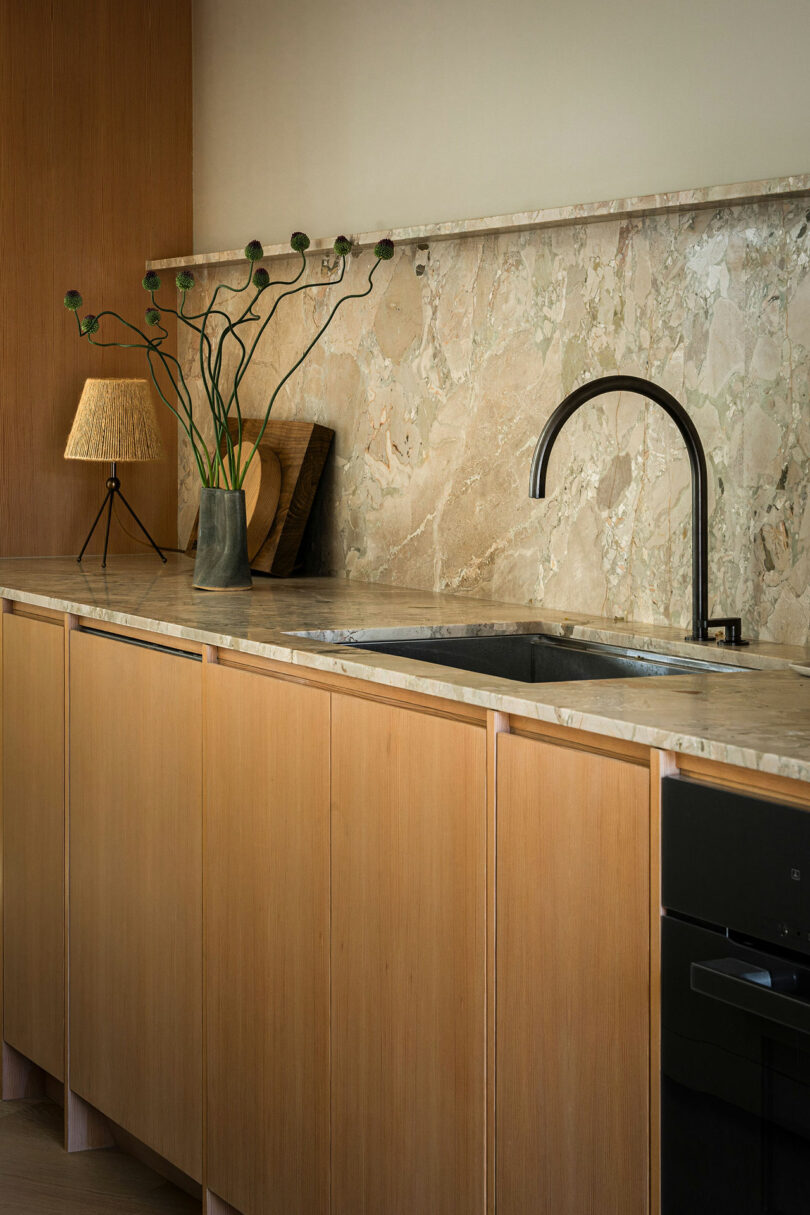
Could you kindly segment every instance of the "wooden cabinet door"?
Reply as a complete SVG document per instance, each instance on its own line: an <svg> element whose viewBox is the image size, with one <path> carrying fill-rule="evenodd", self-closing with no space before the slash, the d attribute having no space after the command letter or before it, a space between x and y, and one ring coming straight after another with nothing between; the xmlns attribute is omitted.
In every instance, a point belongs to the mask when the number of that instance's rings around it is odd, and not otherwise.
<svg viewBox="0 0 810 1215"><path fill-rule="evenodd" d="M332 1206L333 1215L476 1215L485 1205L486 772L485 731L475 725L344 695L332 696Z"/></svg>
<svg viewBox="0 0 810 1215"><path fill-rule="evenodd" d="M641 1215L648 1210L649 1120L649 773L646 768L614 758L504 734L498 736L496 1051L496 1190L498 1215Z"/></svg>
<svg viewBox="0 0 810 1215"><path fill-rule="evenodd" d="M260 674L213 666L206 669L206 810L205 865L207 1100L207 1187L244 1215L329 1215L329 694Z"/></svg>
<svg viewBox="0 0 810 1215"><path fill-rule="evenodd" d="M201 663L190 658L76 631L71 634L70 679L70 858L69 1084L79 1095L196 1180L202 1177L202 766Z"/></svg>
<svg viewBox="0 0 810 1215"><path fill-rule="evenodd" d="M2 772L3 794L3 1036L8 1043L60 1081L64 1079L64 825L65 730L64 629L58 625L7 614L3 617L2 674L3 724Z"/></svg>

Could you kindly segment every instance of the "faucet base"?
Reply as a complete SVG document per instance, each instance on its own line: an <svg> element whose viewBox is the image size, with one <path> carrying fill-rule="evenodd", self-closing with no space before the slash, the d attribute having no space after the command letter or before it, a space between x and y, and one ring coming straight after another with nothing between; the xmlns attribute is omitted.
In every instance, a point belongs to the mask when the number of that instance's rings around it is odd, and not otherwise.
<svg viewBox="0 0 810 1215"><path fill-rule="evenodd" d="M736 647L750 644L742 638L742 623L740 618L725 618L706 619L705 624L707 628L720 627L724 628L724 638L716 643L723 646Z"/></svg>
<svg viewBox="0 0 810 1215"><path fill-rule="evenodd" d="M740 618L713 618L702 621L697 630L697 636L695 631L684 640L703 641L710 642L709 629L722 627L724 631L724 638L715 640L717 645L725 647L747 647L750 643L742 638L742 626Z"/></svg>

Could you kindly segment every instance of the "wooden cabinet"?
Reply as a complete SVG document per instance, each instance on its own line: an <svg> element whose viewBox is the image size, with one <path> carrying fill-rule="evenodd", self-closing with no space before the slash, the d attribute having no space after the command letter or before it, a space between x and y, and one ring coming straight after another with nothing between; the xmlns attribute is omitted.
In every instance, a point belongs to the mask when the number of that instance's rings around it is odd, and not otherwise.
<svg viewBox="0 0 810 1215"><path fill-rule="evenodd" d="M330 698L327 692L260 674L214 666L206 668L206 763L205 872L207 1093L207 1187L244 1215L329 1215L329 902L329 758Z"/></svg>
<svg viewBox="0 0 810 1215"><path fill-rule="evenodd" d="M398 1215L476 1215L485 1205L486 735L480 726L350 696L332 695L332 1205L333 1215Z"/></svg>
<svg viewBox="0 0 810 1215"><path fill-rule="evenodd" d="M74 629L69 635L68 853L65 857L65 631L55 622L3 616L4 1030L8 1044L55 1076L76 1094L192 1178L205 1181L208 1210L261 1215L648 1215L655 1112L650 1103L650 995L657 980L651 958L650 769L642 748L614 754L582 735L553 742L532 736L534 725L490 715L452 705L324 677L320 687L281 665L168 651L145 641ZM69 871L67 1073L65 1077L65 860Z"/></svg>
<svg viewBox="0 0 810 1215"><path fill-rule="evenodd" d="M14 1048L60 1081L64 1075L65 1032L64 957L64 830L65 729L64 633L60 623L35 620L7 613L2 620L2 660L3 741L2 752L3 826L3 1038Z"/></svg>
<svg viewBox="0 0 810 1215"><path fill-rule="evenodd" d="M498 737L496 1106L497 1110L497 1215L643 1215L648 1210L650 925L649 769L612 757L505 734Z"/></svg>
<svg viewBox="0 0 810 1215"><path fill-rule="evenodd" d="M76 1093L192 1177L200 1180L202 1159L202 840L201 663L191 658L76 630L70 636L70 1086Z"/></svg>

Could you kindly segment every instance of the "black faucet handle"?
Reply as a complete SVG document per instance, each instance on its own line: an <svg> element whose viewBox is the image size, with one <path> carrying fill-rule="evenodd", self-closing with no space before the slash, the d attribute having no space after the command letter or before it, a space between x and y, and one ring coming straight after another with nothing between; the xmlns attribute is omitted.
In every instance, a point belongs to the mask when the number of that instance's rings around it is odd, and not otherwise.
<svg viewBox="0 0 810 1215"><path fill-rule="evenodd" d="M724 638L717 641L717 645L739 647L751 644L742 638L742 626L740 618L714 618L705 621L707 628L724 627Z"/></svg>

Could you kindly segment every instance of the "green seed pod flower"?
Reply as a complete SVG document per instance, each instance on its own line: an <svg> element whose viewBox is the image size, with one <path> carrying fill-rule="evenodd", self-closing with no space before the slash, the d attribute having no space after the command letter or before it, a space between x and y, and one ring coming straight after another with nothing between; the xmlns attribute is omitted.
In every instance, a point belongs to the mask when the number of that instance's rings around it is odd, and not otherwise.
<svg viewBox="0 0 810 1215"><path fill-rule="evenodd" d="M264 255L263 247L260 241L254 239L247 244L244 251L245 256L249 261L254 262L260 260Z"/></svg>
<svg viewBox="0 0 810 1215"><path fill-rule="evenodd" d="M267 269L260 267L255 270L252 278L252 282L257 289L262 290L269 286L270 278Z"/></svg>
<svg viewBox="0 0 810 1215"><path fill-rule="evenodd" d="M142 281L143 288L149 292L153 292L159 289L161 284L160 276L153 270L149 270Z"/></svg>
<svg viewBox="0 0 810 1215"><path fill-rule="evenodd" d="M194 276L189 270L181 270L176 276L175 282L177 287L180 291L185 292L193 288L195 281Z"/></svg>
<svg viewBox="0 0 810 1215"><path fill-rule="evenodd" d="M81 320L81 333L84 335L91 335L96 333L99 328L99 322L97 318L94 314L88 314Z"/></svg>
<svg viewBox="0 0 810 1215"><path fill-rule="evenodd" d="M80 293L73 289L66 292L64 299L64 305L67 310L75 312L82 306L83 299Z"/></svg>
<svg viewBox="0 0 810 1215"><path fill-rule="evenodd" d="M303 232L297 231L292 234L290 242L291 247L294 251L304 253L309 247L311 242L309 237Z"/></svg>
<svg viewBox="0 0 810 1215"><path fill-rule="evenodd" d="M161 314L159 309L155 308L148 308L145 313L145 318L147 325L156 326L160 324Z"/></svg>
<svg viewBox="0 0 810 1215"><path fill-rule="evenodd" d="M394 251L394 246L392 241L388 238L384 238L375 245L374 252L375 256L381 260L389 260L393 257Z"/></svg>
<svg viewBox="0 0 810 1215"><path fill-rule="evenodd" d="M334 243L334 251L337 256L342 257L347 257L352 248L352 243L350 239L343 235L337 237Z"/></svg>

